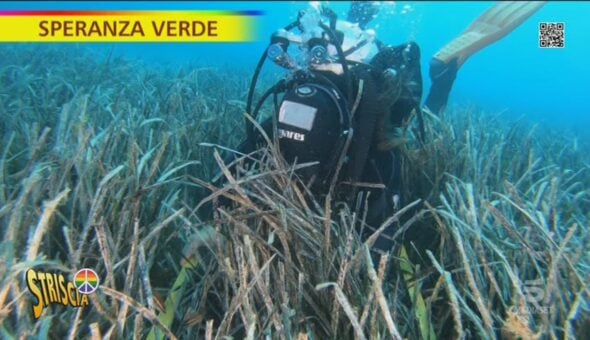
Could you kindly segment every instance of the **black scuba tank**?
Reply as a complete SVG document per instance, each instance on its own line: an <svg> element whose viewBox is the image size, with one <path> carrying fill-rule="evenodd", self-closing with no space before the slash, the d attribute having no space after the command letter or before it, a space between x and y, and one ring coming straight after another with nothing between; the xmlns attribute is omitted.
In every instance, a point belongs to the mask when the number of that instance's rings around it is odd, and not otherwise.
<svg viewBox="0 0 590 340"><path fill-rule="evenodd" d="M318 162L318 164L301 169L297 173L305 182L315 176L323 185L332 175L345 143L347 135L350 131L350 115L347 101L337 86L327 80L322 81L318 78L311 78L291 85L284 94L276 117L277 125L276 133L278 138L280 151L287 162L298 164L312 162Z"/></svg>

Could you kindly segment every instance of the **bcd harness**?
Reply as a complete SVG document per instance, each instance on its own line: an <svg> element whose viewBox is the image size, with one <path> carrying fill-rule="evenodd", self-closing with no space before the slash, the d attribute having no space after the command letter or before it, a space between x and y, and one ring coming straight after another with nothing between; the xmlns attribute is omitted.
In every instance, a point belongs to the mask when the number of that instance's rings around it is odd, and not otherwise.
<svg viewBox="0 0 590 340"><path fill-rule="evenodd" d="M336 15L330 10L323 10L322 14L329 18L329 26L318 20L318 26L322 35L312 37L306 41L296 40L297 44L305 44L309 52L308 67L301 67L287 52L289 45L294 39L291 31L301 28L302 12L297 20L280 30L271 37L270 45L263 53L252 77L245 110L255 119L264 104L272 95L274 104L273 118L275 122L272 133L278 137L278 147L285 160L290 163L318 162L318 164L302 169L298 174L305 180L314 179L315 187L325 193L333 189L338 179L352 184L360 179L364 169L379 120L383 115L383 103L377 95L378 90L372 65L350 61L346 57L369 43L367 40L357 42L345 51L342 51L343 33L336 30ZM277 64L292 71L289 77L280 80L263 94L252 110L253 98L259 75L266 59L270 59ZM257 138L252 124L247 120L246 128L249 145L255 145ZM321 69L327 65L339 65L341 74ZM329 50L336 50L335 55L330 55ZM375 44L383 48L382 44ZM283 95L279 104L279 97Z"/></svg>

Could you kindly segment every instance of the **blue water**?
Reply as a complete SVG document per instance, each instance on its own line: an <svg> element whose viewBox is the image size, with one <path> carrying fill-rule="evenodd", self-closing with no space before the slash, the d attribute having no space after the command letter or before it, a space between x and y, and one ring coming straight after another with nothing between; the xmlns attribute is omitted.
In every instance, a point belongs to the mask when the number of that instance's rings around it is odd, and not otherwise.
<svg viewBox="0 0 590 340"><path fill-rule="evenodd" d="M534 121L583 129L590 125L590 110L587 105L588 85L590 78L590 2L552 2L547 4L509 35L470 58L461 69L451 94L450 105L471 105L493 111L507 110L505 114L516 117L523 116ZM220 65L237 64L252 69L268 42L269 35L276 29L293 21L298 11L308 6L307 2L217 2L205 3L173 2L169 3L151 2L120 2L84 3L68 2L16 3L0 3L0 9L190 9L264 10L265 14L258 18L259 41L248 43L224 44L96 44L91 47L102 51L113 47L117 54L144 60L149 63L169 65L184 64L194 61ZM480 14L491 6L493 2L394 2L384 2L380 14L368 27L376 29L378 37L386 43L397 44L410 40L416 41L421 47L426 94L430 85L428 78L428 61L433 54L462 31ZM565 49L543 49L538 46L538 22L564 22L566 27L566 38ZM349 4L344 2L329 4L341 17L345 17Z"/></svg>

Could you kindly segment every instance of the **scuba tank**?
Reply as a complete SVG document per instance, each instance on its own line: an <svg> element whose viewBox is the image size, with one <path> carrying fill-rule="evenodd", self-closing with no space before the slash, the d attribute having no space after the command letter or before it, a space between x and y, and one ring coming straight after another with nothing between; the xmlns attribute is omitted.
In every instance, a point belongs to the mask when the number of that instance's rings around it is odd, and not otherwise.
<svg viewBox="0 0 590 340"><path fill-rule="evenodd" d="M272 96L277 104L272 118L276 120L274 135L278 137L279 150L287 162L292 163L318 162L314 165L301 169L296 173L305 181L314 178L318 179L317 183L324 193L337 176L337 163L347 155L349 145L354 133L353 106L360 92L358 86L349 69L352 65L367 63L379 50L374 31L360 29L358 25L338 20L334 12L326 8L312 8L300 12L297 20L274 33L256 68L249 89L246 111L256 119L263 104ZM259 75L266 59L290 71L288 75L266 91L253 107L254 92ZM250 145L254 145L256 138L252 125L247 121L247 132ZM298 48L301 53L297 56L289 53L290 47Z"/></svg>

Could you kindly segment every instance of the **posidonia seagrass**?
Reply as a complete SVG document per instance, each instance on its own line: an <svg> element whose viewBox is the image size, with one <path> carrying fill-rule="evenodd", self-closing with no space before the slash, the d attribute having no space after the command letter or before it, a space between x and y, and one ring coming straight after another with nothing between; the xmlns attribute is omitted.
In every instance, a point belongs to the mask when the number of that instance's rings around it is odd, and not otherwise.
<svg viewBox="0 0 590 340"><path fill-rule="evenodd" d="M225 185L216 188L210 180L228 165L214 155L215 145L233 148L243 135L243 102L249 74L245 71L191 65L173 70L159 69L111 56L96 56L82 49L27 46L2 46L0 72L0 253L0 331L3 337L26 336L144 338L149 334L181 338L264 337L292 339L325 338L508 338L573 337L588 334L589 312L588 308L590 183L587 136L575 136L522 122L507 121L504 116L456 108L443 117L426 116L427 142L420 148L410 127L407 131L408 142L404 147L404 201L409 205L390 219L397 231L393 250L375 264L354 230L363 220L363 212L335 202L328 211L300 182L271 145L245 157L258 158L255 168L227 178ZM22 275L30 266L72 274L82 266L96 269L102 284L85 310L55 306L47 308L37 322L31 316L32 299ZM233 204L217 208L214 220L207 220L195 209L203 199L215 202L222 196ZM185 289L171 290L175 281ZM175 308L165 300L174 295Z"/></svg>

